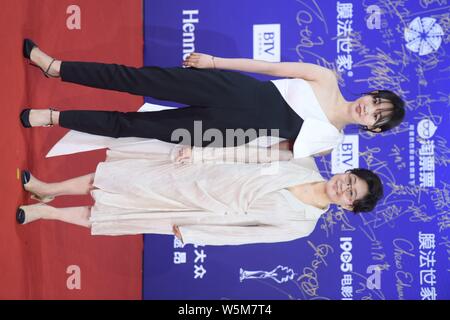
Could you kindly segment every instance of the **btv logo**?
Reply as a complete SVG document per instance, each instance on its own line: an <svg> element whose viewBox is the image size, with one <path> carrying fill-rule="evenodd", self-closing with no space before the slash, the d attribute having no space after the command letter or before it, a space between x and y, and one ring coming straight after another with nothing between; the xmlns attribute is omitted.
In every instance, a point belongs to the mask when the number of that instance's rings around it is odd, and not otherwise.
<svg viewBox="0 0 450 320"><path fill-rule="evenodd" d="M253 25L253 59L262 60L272 62L280 62L280 24L265 24L263 25Z"/></svg>
<svg viewBox="0 0 450 320"><path fill-rule="evenodd" d="M341 144L332 151L331 160L332 170L332 174L343 173L347 170L359 167L359 135L345 135L343 140Z"/></svg>

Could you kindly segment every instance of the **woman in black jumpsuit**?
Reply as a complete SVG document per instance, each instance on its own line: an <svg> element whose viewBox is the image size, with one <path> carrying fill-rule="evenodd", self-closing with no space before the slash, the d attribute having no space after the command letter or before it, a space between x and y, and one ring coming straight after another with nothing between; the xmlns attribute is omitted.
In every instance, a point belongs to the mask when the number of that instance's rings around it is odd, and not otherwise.
<svg viewBox="0 0 450 320"><path fill-rule="evenodd" d="M46 76L61 77L62 81L98 88L119 91L142 96L148 96L161 100L168 100L184 104L189 107L151 112L130 112L78 110L58 112L57 122L61 127L99 135L114 137L136 137L153 138L174 143L183 143L180 138L172 136L177 129L183 129L190 134L189 145L218 147L242 145L259 136L278 136L292 141L296 139L304 121L287 103L274 84L270 81L261 81L241 73L216 69L214 57L200 54L193 54L188 66L195 67L200 60L212 62L207 68L174 68L144 67L138 68L121 65L85 62L58 61L45 54L31 40L25 39L23 50L23 55L41 68ZM360 124L367 130L378 132L388 130L398 125L404 117L403 101L395 94L384 89L367 95L356 101L349 102L342 99L332 104L336 110L336 118L329 121L339 123L340 129L349 123L355 123L354 111L360 100L370 107L370 112L366 111L369 120ZM270 74L281 73L285 77L300 77L307 74L324 84L336 82L335 78L329 76L332 72L325 68L315 65L300 63L280 63L276 65L260 61L245 59L222 59L241 66L240 70ZM35 126L30 123L30 108L21 113L22 124L26 127ZM203 138L208 129L214 129L221 134L222 139ZM197 135L198 120L201 122L201 135ZM342 108L346 109L345 118L336 119L345 112ZM49 125L54 123L51 110ZM268 67L275 69L270 72L262 71ZM227 65L224 69L238 69ZM228 139L230 128L233 139ZM326 95L331 94L324 85ZM369 117L374 119L379 116L375 123Z"/></svg>
<svg viewBox="0 0 450 320"><path fill-rule="evenodd" d="M270 81L261 81L241 73L211 69L146 67L136 68L113 64L78 62L62 62L60 70L61 79L66 82L70 82L92 87L125 92L136 95L148 96L161 100L169 100L187 105L190 107L151 112L72 111L61 111L59 121L60 126L71 129L111 137L137 137L154 138L169 142L179 142L171 139L172 132L179 128L184 128L194 135L194 121L201 121L203 131L214 128L223 133L223 147L249 142L230 141L226 138L226 129L255 129L258 135L265 132L259 129L279 129L279 136L288 139L296 139L303 121L288 105ZM193 146L207 146L211 141L202 140L201 145L195 140ZM266 135L271 135L270 130ZM209 146L219 147L213 144Z"/></svg>

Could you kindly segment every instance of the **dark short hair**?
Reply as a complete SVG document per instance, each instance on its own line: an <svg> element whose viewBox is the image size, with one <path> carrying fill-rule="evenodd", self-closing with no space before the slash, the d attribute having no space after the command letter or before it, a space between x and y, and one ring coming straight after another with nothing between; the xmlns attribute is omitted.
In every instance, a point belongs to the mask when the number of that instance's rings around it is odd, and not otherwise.
<svg viewBox="0 0 450 320"><path fill-rule="evenodd" d="M374 125L376 128L370 129L366 126L361 126L362 130L378 133L372 129L379 128L383 132L391 129L399 125L403 120L405 116L405 103L403 99L393 92L388 90L376 90L374 91L363 94L365 95L369 95L375 98L383 99L387 100L392 103L393 106L391 110L391 114L388 121L379 126Z"/></svg>
<svg viewBox="0 0 450 320"><path fill-rule="evenodd" d="M368 194L361 199L354 201L353 206L353 213L363 212L367 212L372 211L375 207L377 203L383 196L383 186L380 178L375 173L370 170L361 168L356 168L345 171L355 175L367 183L368 187Z"/></svg>

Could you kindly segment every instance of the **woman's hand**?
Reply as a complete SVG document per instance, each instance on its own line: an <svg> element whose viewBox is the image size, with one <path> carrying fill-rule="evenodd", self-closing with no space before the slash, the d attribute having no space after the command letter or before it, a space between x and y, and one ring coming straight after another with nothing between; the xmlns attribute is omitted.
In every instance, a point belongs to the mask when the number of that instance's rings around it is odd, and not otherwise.
<svg viewBox="0 0 450 320"><path fill-rule="evenodd" d="M289 140L285 140L271 146L271 148L277 148L281 150L288 150L292 151L293 149L293 142Z"/></svg>
<svg viewBox="0 0 450 320"><path fill-rule="evenodd" d="M173 225L173 228L172 229L175 236L181 241L183 241L182 238L181 233L178 226L177 225Z"/></svg>
<svg viewBox="0 0 450 320"><path fill-rule="evenodd" d="M175 150L174 162L180 164L192 163L192 147L190 146L181 146Z"/></svg>
<svg viewBox="0 0 450 320"><path fill-rule="evenodd" d="M215 64L214 57L210 55L206 54L198 53L194 52L189 55L185 61L183 61L183 66L188 67L192 67L201 69L210 68L215 69Z"/></svg>

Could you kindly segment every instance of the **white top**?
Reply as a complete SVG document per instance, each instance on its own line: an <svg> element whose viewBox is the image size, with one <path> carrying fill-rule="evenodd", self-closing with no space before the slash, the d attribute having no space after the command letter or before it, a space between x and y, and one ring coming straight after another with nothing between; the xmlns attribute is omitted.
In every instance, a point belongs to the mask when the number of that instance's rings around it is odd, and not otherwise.
<svg viewBox="0 0 450 320"><path fill-rule="evenodd" d="M335 126L331 124L329 120L325 114L316 97L311 86L306 80L296 78L294 79L286 79L272 80L282 96L287 103L304 121L299 133L294 143L293 152L295 158L300 158L309 156L332 149L341 143L344 137L343 130L339 131Z"/></svg>

